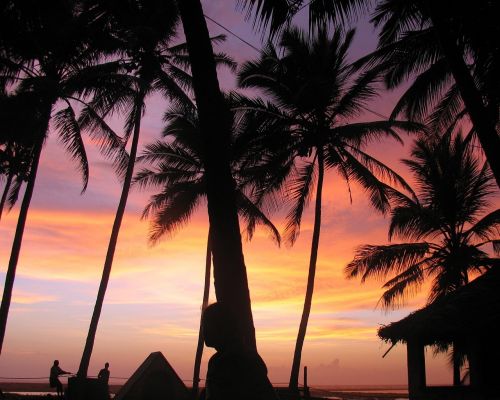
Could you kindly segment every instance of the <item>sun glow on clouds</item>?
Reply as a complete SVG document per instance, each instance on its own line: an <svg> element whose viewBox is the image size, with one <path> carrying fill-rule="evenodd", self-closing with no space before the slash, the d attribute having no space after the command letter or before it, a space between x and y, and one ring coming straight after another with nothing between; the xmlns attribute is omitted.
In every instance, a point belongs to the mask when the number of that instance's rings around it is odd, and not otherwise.
<svg viewBox="0 0 500 400"><path fill-rule="evenodd" d="M33 293L22 291L17 291L15 295L11 301L15 304L21 304L25 305L43 303L47 302L51 302L59 300L57 296L42 294Z"/></svg>

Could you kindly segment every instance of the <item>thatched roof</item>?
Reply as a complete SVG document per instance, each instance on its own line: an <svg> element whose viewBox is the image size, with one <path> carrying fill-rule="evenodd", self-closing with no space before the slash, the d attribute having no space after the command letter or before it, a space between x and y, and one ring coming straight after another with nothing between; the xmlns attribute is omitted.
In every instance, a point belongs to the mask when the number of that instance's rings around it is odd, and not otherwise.
<svg viewBox="0 0 500 400"><path fill-rule="evenodd" d="M497 335L500 324L500 268L494 268L465 286L429 305L412 313L403 319L380 328L378 332L379 337L394 344L411 340L417 340L426 345L450 343L456 340L462 340L475 337L480 338Z"/></svg>
<svg viewBox="0 0 500 400"><path fill-rule="evenodd" d="M119 391L114 398L116 400L145 400L154 398L176 400L186 400L189 396L189 392L183 382L169 363L162 353L158 351L150 354Z"/></svg>

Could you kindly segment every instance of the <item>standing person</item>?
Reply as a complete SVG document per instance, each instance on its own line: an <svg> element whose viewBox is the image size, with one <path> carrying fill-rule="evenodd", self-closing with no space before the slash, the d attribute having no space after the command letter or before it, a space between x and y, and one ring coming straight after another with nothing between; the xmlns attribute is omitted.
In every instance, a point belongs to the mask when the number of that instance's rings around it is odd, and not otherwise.
<svg viewBox="0 0 500 400"><path fill-rule="evenodd" d="M99 371L98 376L98 380L102 382L106 387L106 391L109 398L109 379L110 375L109 364L107 361L105 364L105 367Z"/></svg>
<svg viewBox="0 0 500 400"><path fill-rule="evenodd" d="M105 364L105 368L101 369L98 374L98 379L108 385L110 374L109 368L109 364L107 361Z"/></svg>
<svg viewBox="0 0 500 400"><path fill-rule="evenodd" d="M50 387L54 388L55 386L57 393L58 396L61 397L63 396L63 386L60 380L59 381L59 376L65 374L70 374L70 372L65 371L60 368L59 365L59 361L55 360L50 370L50 376L49 381Z"/></svg>
<svg viewBox="0 0 500 400"><path fill-rule="evenodd" d="M278 400L274 390L267 376L267 369L263 361L256 351L244 345L245 339L238 329L239 325L231 310L221 303L214 303L206 308L203 314L202 323L205 344L216 349L217 353L209 359L206 382L205 400Z"/></svg>

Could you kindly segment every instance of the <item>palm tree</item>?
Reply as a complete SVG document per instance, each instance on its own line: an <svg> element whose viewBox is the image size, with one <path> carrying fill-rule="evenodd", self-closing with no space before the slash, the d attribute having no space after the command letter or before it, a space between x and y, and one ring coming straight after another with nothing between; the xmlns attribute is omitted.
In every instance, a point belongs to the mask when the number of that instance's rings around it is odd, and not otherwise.
<svg viewBox="0 0 500 400"><path fill-rule="evenodd" d="M500 32L496 17L499 13L499 3L486 0L472 3L466 2L419 0L408 1L390 0L380 0L377 4L372 22L376 25L383 25L380 36L379 48L389 45L389 50L395 52L397 59L394 68L400 72L405 79L411 76L411 71L423 72L427 69L433 70L434 74L428 74L418 81L420 92L424 92L421 81L425 78L430 96L435 96L436 91L442 89L436 80L431 81L428 79L438 73L442 79L443 67L452 75L471 119L484 152L494 173L497 183L500 187L500 139L497 132L499 91L496 78L499 64L498 50L498 39ZM352 19L361 12L367 11L372 2L365 0L308 1L242 0L238 3L248 10L248 15L255 10L255 22L262 28L268 28L272 36L281 31L298 11L308 6L310 27L323 26L326 22L342 23ZM432 40L425 42L429 47L423 51L420 45L415 46L415 36L410 46L401 46L397 49L391 45L398 40L414 33L413 29L427 36L432 36ZM447 66L439 65L433 66L436 56L436 47L446 61ZM489 78L476 84L478 73L483 75L488 74ZM471 56L474 60L473 69L465 63ZM409 94L408 100L416 99ZM416 102L422 103L417 97Z"/></svg>
<svg viewBox="0 0 500 400"><path fill-rule="evenodd" d="M112 114L117 111L126 111L125 141L131 138L130 153L127 164L123 165L124 177L123 186L110 237L99 288L78 372L78 377L86 377L94 344L98 324L111 271L121 225L131 185L138 147L142 117L145 111L145 100L154 93L160 93L170 100L190 104L191 100L186 92L191 86L191 77L187 71L189 63L185 44L171 46L171 41L175 38L178 15L174 2L167 1L160 4L154 0L128 1L117 0L105 3L97 2L91 9L98 15L106 15L110 25L109 45L115 52L118 59L94 68L94 85L85 85L82 94L92 94L92 100L83 111L79 122L83 127L94 130L109 130L108 126L103 124L99 116ZM216 54L217 63L234 67L232 60L223 54ZM212 39L215 43L223 39L223 35Z"/></svg>
<svg viewBox="0 0 500 400"><path fill-rule="evenodd" d="M143 213L143 218L152 218L152 223L150 239L154 244L167 234L171 234L182 225L186 224L197 207L205 201L207 185L204 164L205 157L200 134L198 117L195 109L189 105L176 105L166 113L165 118L168 123L163 133L166 140L148 145L139 160L147 162L149 166L137 173L136 182L142 187L156 187L162 191L152 196ZM252 184L247 175L240 170L249 168L248 160L252 155L252 136L244 130L250 126L233 112L233 134L230 145L232 170L237 182L236 196L239 215L246 220L246 229L248 241L252 238L256 223L260 223L267 228L275 241L279 246L280 236L278 231L268 218L248 196L249 190L244 187ZM208 233L202 308L202 313L208 304L211 270L211 234ZM193 382L193 399L198 395L199 374L203 348L203 335L200 324L197 349L195 358ZM229 97L227 101L231 102L233 98Z"/></svg>
<svg viewBox="0 0 500 400"><path fill-rule="evenodd" d="M380 121L352 123L352 119L361 114L367 101L375 95L377 73L373 71L356 77L346 59L355 31L349 31L345 35L338 30L331 34L321 30L317 36L310 37L295 28L284 32L281 38L282 52L269 42L258 60L244 64L239 75L239 82L242 87L263 89L272 102L248 101L244 107L253 117L261 120L263 128L274 147L264 164L273 165L263 172L261 180L262 196L267 192L280 191L285 184L292 204L285 231L289 243L293 244L299 234L302 215L316 186L314 225L309 266L309 274L303 311L295 349L290 381L290 390L297 391L301 354L311 308L320 233L322 194L325 169L335 169L349 184L352 180L359 182L368 193L373 206L383 212L388 210L387 186L377 176L385 178L394 183L407 187L403 179L386 166L365 152L364 147L368 142L388 136L401 141L394 129L419 130L420 125L402 121Z"/></svg>
<svg viewBox="0 0 500 400"><path fill-rule="evenodd" d="M76 120L76 114L71 102L80 100L74 96L76 90L74 77L98 60L98 52L89 48L87 39L89 30L92 25L85 14L80 12L77 1L56 1L45 4L32 0L3 2L0 10L2 23L0 27L0 88L3 93L13 94L14 101L18 102L18 114L24 113L25 119L32 123L31 140L32 151L29 175L19 215L8 266L0 313L0 354L3 343L17 265L20 253L24 229L36 179L41 152L48 132L49 122L53 120L60 137L72 159L76 160L83 179L83 190L85 190L88 178L88 164L79 126ZM107 135L100 138L102 150L109 155L117 155L122 148L121 141L114 137ZM58 101L62 108L53 115L53 110Z"/></svg>
<svg viewBox="0 0 500 400"><path fill-rule="evenodd" d="M395 307L404 303L408 297L417 293L425 282L432 281L428 299L430 303L468 283L471 275L477 275L500 265L500 258L490 256L484 247L491 242L496 253L500 255L499 246L500 209L484 214L489 205L489 198L495 191L494 180L486 164L481 165L474 153L473 147L458 134L455 138L448 132L440 138L429 140L419 139L414 146L411 159L403 161L411 170L418 188L418 195L406 195L394 190L393 197L395 205L392 211L389 232L389 241L398 236L406 242L383 245L363 245L357 249L354 258L346 267L345 272L349 278L359 277L362 282L373 277L385 281L383 286L385 290L380 300L384 308ZM454 362L454 381L457 385L460 380L459 370Z"/></svg>
<svg viewBox="0 0 500 400"><path fill-rule="evenodd" d="M375 25L381 28L378 49L363 60L369 64L386 64L387 70L385 80L388 88L397 87L410 78L415 78L394 109L393 116L403 113L411 119L430 117L436 131L443 131L449 124L466 115L470 117L476 134L500 187L500 139L496 130L499 116L500 92L497 82L498 69L500 64L497 48L500 32L495 16L499 13L498 3L484 0L477 3L417 0L404 2L385 0L378 3L372 19Z"/></svg>
<svg viewBox="0 0 500 400"><path fill-rule="evenodd" d="M109 241L100 284L78 372L78 377L85 378L87 374L105 294L108 284L119 233L130 189L138 146L142 116L145 111L145 98L155 91L160 91L171 97L186 96L181 88L183 73L177 80L169 74L170 55L169 43L174 36L177 17L175 5L168 1L161 4L145 0L140 2L130 1L100 2L90 3L94 12L105 16L105 21L109 23L109 41L119 60L110 62L95 69L95 86L84 88L92 93L93 98L89 108L85 109L79 122L83 125L106 131L108 127L96 122L94 113L88 110L94 110L100 115L109 115L116 110L126 110L125 141L132 137L129 157L125 167L123 185Z"/></svg>
<svg viewBox="0 0 500 400"><path fill-rule="evenodd" d="M5 145L5 150L0 153L0 173L6 175L6 180L0 201L0 221L2 217L5 205L8 205L10 211L17 201L22 184L28 180L31 157L31 148L12 142L10 142Z"/></svg>
<svg viewBox="0 0 500 400"><path fill-rule="evenodd" d="M29 173L30 162L32 150L33 133L37 130L37 122L34 114L26 113L29 109L33 109L36 107L34 99L32 95L27 93L11 94L3 93L0 97L0 144L2 148L0 151L0 173L6 177L6 181L0 202L0 220L3 213L4 207L8 202L9 210L13 206L17 199L22 182L27 180Z"/></svg>
<svg viewBox="0 0 500 400"><path fill-rule="evenodd" d="M246 344L256 350L255 333L245 264L243 254L236 202L235 185L231 172L229 150L231 127L229 111L221 93L217 77L212 47L200 0L184 0L178 2L179 9L189 54L193 80L193 85L199 117L199 123L206 157L205 168L207 179L207 199L211 233L216 295L218 300L232 306L235 315L239 316L240 329L245 335Z"/></svg>

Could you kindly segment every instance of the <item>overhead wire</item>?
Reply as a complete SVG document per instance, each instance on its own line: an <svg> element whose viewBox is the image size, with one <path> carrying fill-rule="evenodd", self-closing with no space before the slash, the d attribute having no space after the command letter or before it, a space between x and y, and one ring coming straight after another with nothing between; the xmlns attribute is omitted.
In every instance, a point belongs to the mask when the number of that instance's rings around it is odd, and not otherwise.
<svg viewBox="0 0 500 400"><path fill-rule="evenodd" d="M204 17L225 31L239 40L243 43L251 48L259 53L263 50L258 48L225 26L208 15L204 14ZM360 106L365 110L385 120L389 120L390 118L384 115L365 106ZM306 7L311 4L312 0L307 3L299 8L297 11L298 12L302 10Z"/></svg>

